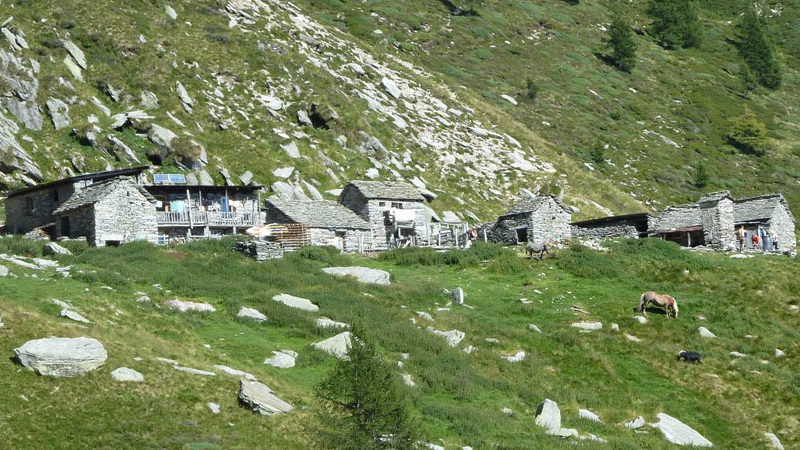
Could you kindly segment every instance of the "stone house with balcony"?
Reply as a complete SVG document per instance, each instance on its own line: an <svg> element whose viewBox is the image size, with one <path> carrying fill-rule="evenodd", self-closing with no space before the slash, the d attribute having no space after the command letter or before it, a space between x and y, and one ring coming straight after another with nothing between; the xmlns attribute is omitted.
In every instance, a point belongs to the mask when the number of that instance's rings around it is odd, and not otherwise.
<svg viewBox="0 0 800 450"><path fill-rule="evenodd" d="M243 232L248 228L263 223L260 205L260 186L220 186L198 185L147 185L143 187L156 201L156 215L158 227L158 243L177 242L199 238L219 237Z"/></svg>
<svg viewBox="0 0 800 450"><path fill-rule="evenodd" d="M25 234L39 228L47 233L51 238L56 238L60 233L54 212L59 207L77 192L98 182L119 177L132 177L138 185L145 179L143 173L149 166L140 166L131 168L93 173L83 174L25 188L10 192L5 201L5 231L14 234Z"/></svg>
<svg viewBox="0 0 800 450"><path fill-rule="evenodd" d="M370 225L372 236L373 250L384 250L388 248L431 243L431 236L425 199L417 188L409 183L398 181L350 181L339 195L339 203L351 210Z"/></svg>
<svg viewBox="0 0 800 450"><path fill-rule="evenodd" d="M96 182L74 193L53 212L56 219L56 237L76 238L84 237L91 246L114 246L133 241L155 241L157 232L156 201L143 187L130 177L118 177Z"/></svg>
<svg viewBox="0 0 800 450"><path fill-rule="evenodd" d="M571 239L571 210L559 199L552 195L525 198L517 202L504 214L499 217L492 227L489 233L492 241L508 245L523 244L528 242L545 243L558 243Z"/></svg>
<svg viewBox="0 0 800 450"><path fill-rule="evenodd" d="M265 215L267 224L302 224L307 232L308 241L305 245L332 246L343 252L365 252L373 249L373 234L368 223L349 209L339 203L327 200L313 201L288 201L273 197L266 201Z"/></svg>

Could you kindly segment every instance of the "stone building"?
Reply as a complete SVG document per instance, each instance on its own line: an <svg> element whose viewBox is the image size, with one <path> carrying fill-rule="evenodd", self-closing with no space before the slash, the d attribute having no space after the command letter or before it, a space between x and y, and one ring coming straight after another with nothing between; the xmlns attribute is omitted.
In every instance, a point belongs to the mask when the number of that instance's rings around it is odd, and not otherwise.
<svg viewBox="0 0 800 450"><path fill-rule="evenodd" d="M339 203L351 210L370 225L372 234L373 250L383 250L390 247L399 246L430 244L432 238L428 224L428 214L424 203L425 199L416 187L406 182L392 181L350 181L339 196Z"/></svg>
<svg viewBox="0 0 800 450"><path fill-rule="evenodd" d="M143 186L157 201L156 215L158 223L158 243L179 242L199 238L208 238L240 233L253 226L263 224L260 206L260 186L229 186L164 184Z"/></svg>
<svg viewBox="0 0 800 450"><path fill-rule="evenodd" d="M154 242L157 234L156 201L144 188L129 177L119 177L96 182L75 192L53 212L57 220L56 233L58 237L78 238L84 236L91 246L115 246L127 242L145 240Z"/></svg>
<svg viewBox="0 0 800 450"><path fill-rule="evenodd" d="M734 230L734 204L733 199L728 191L723 191L705 194L699 200L700 219L703 232L703 238L705 246L717 250L725 250L731 248L736 241Z"/></svg>
<svg viewBox="0 0 800 450"><path fill-rule="evenodd" d="M773 250L795 254L796 250L795 220L785 198L779 192L735 201L733 205L734 228L743 227L749 236L758 231L759 227L767 231L771 231L776 235L777 247ZM752 242L748 239L746 243L746 247L752 247Z"/></svg>
<svg viewBox="0 0 800 450"><path fill-rule="evenodd" d="M524 198L511 207L505 214L500 216L495 223L490 233L492 241L511 245L529 242L540 242L554 243L568 240L572 238L571 221L571 211L555 196L549 195Z"/></svg>
<svg viewBox="0 0 800 450"><path fill-rule="evenodd" d="M320 246L333 246L344 252L363 252L373 249L373 234L369 223L341 204L329 200L313 201L293 201L281 200L274 197L267 200L265 210L267 224L281 224L292 223L303 224L308 231L309 244Z"/></svg>
<svg viewBox="0 0 800 450"><path fill-rule="evenodd" d="M142 180L144 170L149 168L146 166L132 168L79 175L13 191L9 193L5 202L5 212L6 216L5 227L7 232L15 234L24 234L36 229L42 229L52 237L56 237L58 233L54 211L74 194L84 188L90 186L94 183L122 176L134 177L138 182Z"/></svg>
<svg viewBox="0 0 800 450"><path fill-rule="evenodd" d="M593 239L600 240L604 239L625 238L635 238L646 237L648 233L648 222L652 216L647 213L637 213L625 215L613 216L575 222L571 224L572 237L576 238Z"/></svg>

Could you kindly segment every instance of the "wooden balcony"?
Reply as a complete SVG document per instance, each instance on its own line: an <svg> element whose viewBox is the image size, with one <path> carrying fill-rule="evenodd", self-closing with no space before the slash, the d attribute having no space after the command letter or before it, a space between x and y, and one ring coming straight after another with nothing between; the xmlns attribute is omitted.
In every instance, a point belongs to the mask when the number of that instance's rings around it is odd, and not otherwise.
<svg viewBox="0 0 800 450"><path fill-rule="evenodd" d="M170 226L191 227L201 226L224 227L249 227L260 224L260 215L256 213L224 212L195 211L186 212L157 211L157 221L159 226Z"/></svg>

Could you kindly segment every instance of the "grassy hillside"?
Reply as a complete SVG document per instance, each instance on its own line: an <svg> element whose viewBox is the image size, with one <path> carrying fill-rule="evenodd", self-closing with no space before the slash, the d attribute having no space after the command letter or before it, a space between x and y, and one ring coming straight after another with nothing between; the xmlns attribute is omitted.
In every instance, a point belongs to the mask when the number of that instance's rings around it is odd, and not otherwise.
<svg viewBox="0 0 800 450"><path fill-rule="evenodd" d="M614 448L663 448L668 446L657 429L641 435L618 425L639 415L654 423L656 413L665 412L692 426L720 448L765 447L764 432L776 432L788 449L797 445L800 408L796 358L799 353L796 260L769 256L738 260L722 255L689 253L663 241L623 241L604 254L580 247L564 250L543 261L522 259L509 250L483 246L441 254L415 249L392 252L373 258L337 255L324 249L306 249L278 261L257 263L230 251L231 241L193 243L169 249L140 244L98 250L74 245L74 256L59 256L60 265L72 265L72 277L62 278L49 270L33 271L5 263L17 277L0 278L0 345L7 358L0 368L0 437L8 447L178 447L201 448L308 447L315 433L319 404L313 389L334 365L334 359L308 346L335 333L314 328L313 320L322 315L373 330L380 352L393 365L409 352L404 368L418 385L406 391L426 440L450 448L460 446L514 448L572 448L575 444L544 434L532 424L537 403L548 397L560 404L563 425L608 439ZM51 336L91 336L103 342L110 356L103 369L71 380L40 377L11 362L12 350L30 339ZM230 376L202 377L176 371L155 357L174 358L184 365L210 371L218 363L252 373L295 407L293 413L263 418L237 405L238 380ZM680 302L680 318L672 321L653 311L643 326L632 319L638 295L648 288L672 293ZM332 265L363 265L391 271L393 285L381 288L328 277L319 268ZM212 302L219 310L212 314L180 314L167 311L162 302L174 297ZM282 292L309 298L320 306L320 313L297 312L269 299ZM52 298L70 301L94 322L84 328L58 317ZM298 365L290 370L265 366L262 360L281 348L299 352ZM12 237L0 240L0 253L37 254L40 245ZM108 372L123 365L144 373L144 384L113 383ZM421 328L464 331L467 337L456 349ZM468 306L439 311L449 300L440 289L463 286ZM256 307L270 318L263 325L233 318L241 305ZM693 366L675 361L679 349L702 352L706 364ZM601 331L583 334L569 324L582 320L600 320L604 325ZM577 418L578 407L598 412L602 425ZM512 364L499 357L525 350L526 360ZM707 326L718 338L700 339L696 327ZM213 415L204 405L211 400L222 405L221 415ZM137 291L147 292L153 303L136 303ZM428 324L415 311L429 312L436 322ZM733 350L749 355L741 359L728 356ZM461 350L470 344L478 348L469 355ZM787 357L775 358L775 348L783 349ZM642 342L627 341L625 333L641 338ZM536 324L543 333L532 332L527 324ZM573 304L589 313L572 311Z"/></svg>

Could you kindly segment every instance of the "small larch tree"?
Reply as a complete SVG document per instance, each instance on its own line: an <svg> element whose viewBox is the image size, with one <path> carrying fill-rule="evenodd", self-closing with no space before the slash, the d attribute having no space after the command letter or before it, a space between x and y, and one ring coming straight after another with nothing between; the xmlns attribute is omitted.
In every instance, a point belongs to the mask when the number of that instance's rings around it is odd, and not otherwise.
<svg viewBox="0 0 800 450"><path fill-rule="evenodd" d="M376 350L369 335L361 328L355 327L352 333L354 337L346 359L340 360L330 374L318 387L317 393L324 407L321 418L324 428L318 436L319 447L342 449L401 449L414 448L417 441L416 425L412 418L404 389L398 376Z"/></svg>
<svg viewBox="0 0 800 450"><path fill-rule="evenodd" d="M755 114L747 110L742 116L732 119L729 123L728 132L725 137L727 142L742 152L762 156L769 150L770 142L766 134L766 125L758 120Z"/></svg>
<svg viewBox="0 0 800 450"><path fill-rule="evenodd" d="M761 85L770 89L777 89L782 81L781 66L775 54L774 48L767 36L765 28L761 20L751 8L742 17L738 23L736 29L737 44L739 52L751 74L751 77Z"/></svg>
<svg viewBox="0 0 800 450"><path fill-rule="evenodd" d="M635 66L636 45L630 24L622 17L617 15L613 20L608 30L607 45L611 52L609 59L618 69L629 73Z"/></svg>
<svg viewBox="0 0 800 450"><path fill-rule="evenodd" d="M652 19L652 34L663 48L672 49L695 47L699 45L702 35L702 29L696 6L692 0L651 0L647 10Z"/></svg>

